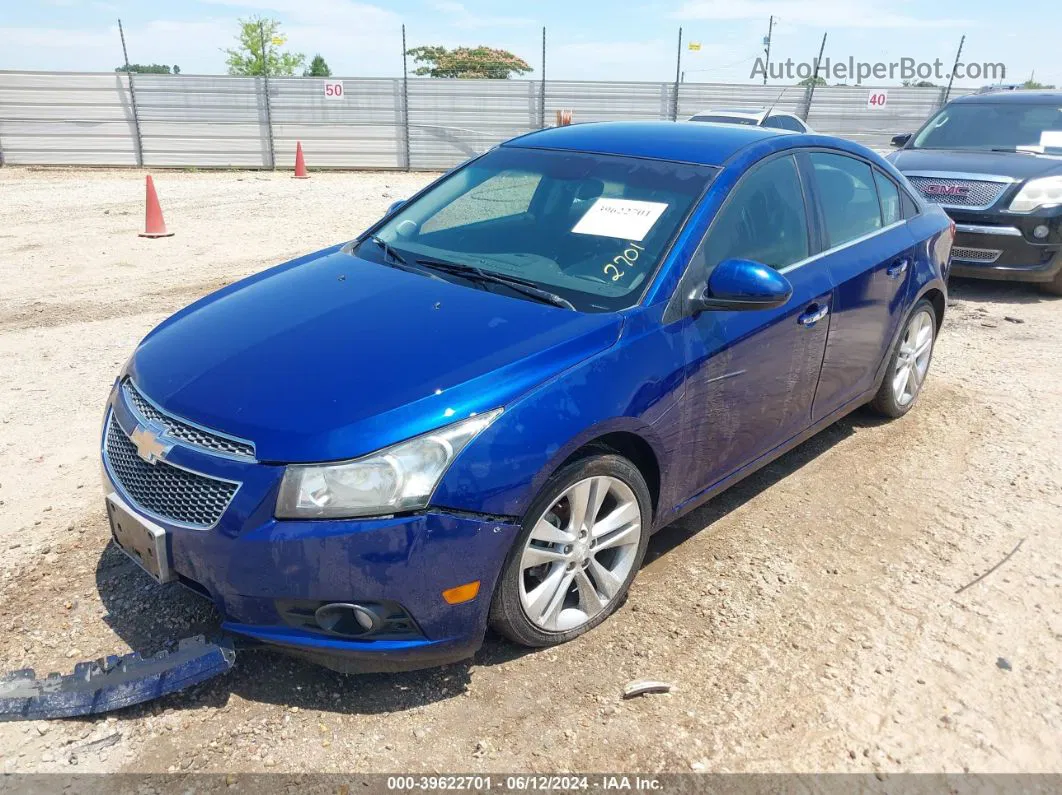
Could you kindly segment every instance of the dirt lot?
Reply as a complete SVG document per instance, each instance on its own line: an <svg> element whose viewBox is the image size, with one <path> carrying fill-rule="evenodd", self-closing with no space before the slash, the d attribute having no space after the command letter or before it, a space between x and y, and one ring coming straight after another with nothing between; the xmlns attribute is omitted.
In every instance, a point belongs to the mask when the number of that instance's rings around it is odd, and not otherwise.
<svg viewBox="0 0 1062 795"><path fill-rule="evenodd" d="M959 282L920 406L905 419L884 425L858 412L656 537L626 607L591 635L558 649L527 653L492 638L475 662L422 673L345 677L267 652L244 655L228 677L149 705L92 720L0 724L0 757L4 771L318 770L323 771L691 771L1062 771L1062 304L1028 288ZM217 620L208 605L179 589L155 586L109 545L95 454L103 401L118 368L141 337L167 314L224 284L295 255L351 237L390 204L431 178L425 174L318 174L303 182L280 173L160 173L157 184L173 239L141 240L143 175L133 171L38 171L6 168L0 179L0 668L69 671L74 662L132 648L149 651ZM636 677L669 680L673 693L621 701L621 687ZM956 593L1022 542L1017 554L975 586Z"/></svg>

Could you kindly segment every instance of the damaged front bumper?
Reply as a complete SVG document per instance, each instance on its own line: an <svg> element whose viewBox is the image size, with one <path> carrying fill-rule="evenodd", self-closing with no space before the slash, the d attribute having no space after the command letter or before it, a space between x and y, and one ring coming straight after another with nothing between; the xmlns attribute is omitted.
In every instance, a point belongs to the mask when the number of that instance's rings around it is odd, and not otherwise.
<svg viewBox="0 0 1062 795"><path fill-rule="evenodd" d="M49 719L102 713L156 699L227 672L235 663L235 653L231 641L224 639L213 643L200 636L181 640L175 649L164 651L146 659L135 653L120 657L114 656L76 665L73 674L65 676L55 673L38 681L32 669L23 669L0 677L0 721Z"/></svg>

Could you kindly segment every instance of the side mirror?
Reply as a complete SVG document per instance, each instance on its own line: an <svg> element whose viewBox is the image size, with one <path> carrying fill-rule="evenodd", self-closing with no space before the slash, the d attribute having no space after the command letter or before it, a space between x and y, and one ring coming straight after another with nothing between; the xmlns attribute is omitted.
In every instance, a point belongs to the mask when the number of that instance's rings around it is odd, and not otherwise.
<svg viewBox="0 0 1062 795"><path fill-rule="evenodd" d="M908 143L912 136L912 133L905 133L891 137L891 145L896 148L902 148Z"/></svg>
<svg viewBox="0 0 1062 795"><path fill-rule="evenodd" d="M394 202L389 206L386 212L384 217L390 216L400 209L406 202L405 198Z"/></svg>
<svg viewBox="0 0 1062 795"><path fill-rule="evenodd" d="M792 295L793 288L786 278L776 270L761 263L740 259L727 259L717 265L713 270L706 284L700 292L688 297L694 313L709 310L742 310L775 308L784 305Z"/></svg>

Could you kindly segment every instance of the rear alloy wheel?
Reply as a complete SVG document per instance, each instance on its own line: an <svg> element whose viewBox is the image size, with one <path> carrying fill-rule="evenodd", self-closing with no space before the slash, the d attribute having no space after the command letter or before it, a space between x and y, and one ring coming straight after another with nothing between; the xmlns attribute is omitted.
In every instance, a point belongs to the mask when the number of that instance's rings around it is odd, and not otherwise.
<svg viewBox="0 0 1062 795"><path fill-rule="evenodd" d="M902 416L911 408L921 391L931 362L936 333L936 316L930 301L922 300L915 306L896 345L880 388L871 405L878 412L893 418Z"/></svg>
<svg viewBox="0 0 1062 795"><path fill-rule="evenodd" d="M604 621L622 602L644 556L649 531L650 501L645 481L632 463L616 455L600 455L570 464L553 477L525 516L524 528L508 558L490 613L494 627L514 641L531 646L546 646L568 641Z"/></svg>

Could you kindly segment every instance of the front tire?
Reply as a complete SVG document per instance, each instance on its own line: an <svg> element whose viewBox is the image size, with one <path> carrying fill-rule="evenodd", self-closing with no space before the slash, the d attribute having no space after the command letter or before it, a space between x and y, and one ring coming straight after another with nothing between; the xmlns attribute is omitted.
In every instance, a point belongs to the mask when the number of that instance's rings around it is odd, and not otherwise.
<svg viewBox="0 0 1062 795"><path fill-rule="evenodd" d="M936 334L936 314L930 301L922 299L915 305L907 319L903 330L893 349L883 380L875 397L869 405L876 412L890 418L899 418L911 409L919 396L930 366Z"/></svg>
<svg viewBox="0 0 1062 795"><path fill-rule="evenodd" d="M1040 284L1041 290L1051 295L1062 296L1062 268L1055 275L1052 281Z"/></svg>
<svg viewBox="0 0 1062 795"><path fill-rule="evenodd" d="M493 628L513 641L533 648L565 643L599 625L621 605L644 557L650 532L651 498L643 476L626 458L613 454L602 454L574 461L553 475L525 513L522 530L509 553L491 605L490 621Z"/></svg>

